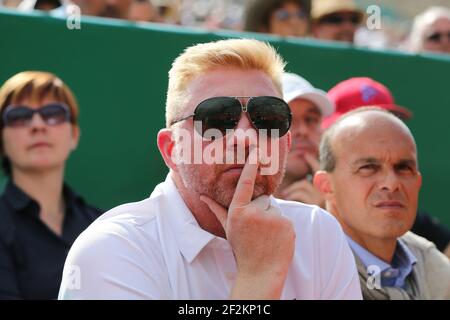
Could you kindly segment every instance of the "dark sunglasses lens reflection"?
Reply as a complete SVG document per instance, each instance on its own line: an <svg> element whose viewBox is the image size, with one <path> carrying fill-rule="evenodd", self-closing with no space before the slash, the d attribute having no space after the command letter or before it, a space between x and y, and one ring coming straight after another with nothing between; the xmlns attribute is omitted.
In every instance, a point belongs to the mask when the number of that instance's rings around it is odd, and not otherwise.
<svg viewBox="0 0 450 320"><path fill-rule="evenodd" d="M227 130L235 129L242 115L242 106L240 101L233 97L215 97L206 100L200 103L195 110L193 119L194 121L195 130L205 138L218 135L218 133L225 137ZM289 129L291 122L291 115L289 107L283 100L275 97L253 97L248 100L247 111L251 122L256 129L264 129L270 137L272 130L277 130L277 135L280 137L286 134ZM219 132L213 132L212 130L218 130Z"/></svg>

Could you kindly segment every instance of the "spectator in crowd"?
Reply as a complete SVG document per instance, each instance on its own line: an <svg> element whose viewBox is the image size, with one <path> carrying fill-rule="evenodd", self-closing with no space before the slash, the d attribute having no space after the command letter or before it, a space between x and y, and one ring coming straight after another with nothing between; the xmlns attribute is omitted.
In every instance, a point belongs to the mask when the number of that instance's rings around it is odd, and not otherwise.
<svg viewBox="0 0 450 320"><path fill-rule="evenodd" d="M191 46L175 60L170 71L166 108L166 128L160 131L157 138L159 150L170 171L165 181L156 188L147 200L115 208L98 220L79 237L68 255L60 291L60 299L79 299L117 298L124 299L306 299L359 299L361 295L354 259L337 221L320 208L299 203L282 201L270 196L281 181L291 138L289 130L291 116L289 106L282 100L281 79L284 64L281 58L272 47L260 41L245 39L232 39ZM77 290L70 284L72 266L78 266L82 271L80 275L81 288ZM207 157L212 148L221 155L213 161ZM245 161L239 161L240 154Z"/></svg>
<svg viewBox="0 0 450 320"><path fill-rule="evenodd" d="M405 121L412 117L412 112L406 108L400 106L395 103L393 96L389 89L382 84L370 78L362 77L358 78L352 78L339 83L328 92L328 96L335 105L337 110L330 116L325 118L322 123L322 127L325 129L329 127L335 122L344 114L352 110L365 106L376 106L386 110ZM412 231L422 236L435 243L436 246L450 258L450 230L435 218L431 216L425 211L419 210L413 226Z"/></svg>
<svg viewBox="0 0 450 320"><path fill-rule="evenodd" d="M133 0L131 6L129 13L129 20L141 22L161 22L161 19L159 15L158 8L154 6L151 0Z"/></svg>
<svg viewBox="0 0 450 320"><path fill-rule="evenodd" d="M61 6L61 1L59 0L24 0L19 4L18 8L19 10L24 11L37 10L50 11L57 8Z"/></svg>
<svg viewBox="0 0 450 320"><path fill-rule="evenodd" d="M305 37L307 35L309 27L310 5L310 0L253 0L248 2L245 11L245 24L244 29L247 31L268 33L283 36Z"/></svg>
<svg viewBox="0 0 450 320"><path fill-rule="evenodd" d="M335 106L335 111L330 115L324 118L322 122L322 128L326 129L332 125L338 119L344 114L357 108L367 106L376 106L384 109L394 114L403 120L409 120L412 116L412 112L406 108L398 105L395 103L394 98L390 90L385 86L383 84L368 77L355 77L340 82L328 91L328 96Z"/></svg>
<svg viewBox="0 0 450 320"><path fill-rule="evenodd" d="M0 299L56 299L67 253L73 242L84 229L100 215L100 211L86 204L64 181L64 172L66 161L72 151L76 149L80 133L78 125L78 107L72 92L61 80L54 75L46 72L33 72L29 71L17 74L5 82L0 91L1 136L0 145L3 169L9 180L0 200Z"/></svg>
<svg viewBox="0 0 450 320"><path fill-rule="evenodd" d="M409 232L416 215L419 191L422 179L418 168L417 151L414 139L408 128L399 118L385 110L375 107L357 109L344 115L325 132L322 138L320 148L320 162L321 170L315 174L314 183L325 196L327 210L335 216L341 224L354 254L358 269L364 299L386 300L435 299L450 299L450 260L436 249L435 245L421 237Z"/></svg>
<svg viewBox="0 0 450 320"><path fill-rule="evenodd" d="M62 6L52 12L56 16L64 17L71 14L71 5L77 5L80 9L82 15L94 16L110 18L124 19L128 19L129 13L131 6L133 0L66 0Z"/></svg>
<svg viewBox="0 0 450 320"><path fill-rule="evenodd" d="M305 203L318 205L324 208L324 200L322 194L312 185L312 178L314 174L319 168L319 150L318 150L321 134L321 125L322 117L333 114L334 106L327 96L326 92L315 88L307 81L298 75L291 73L285 73L282 78L283 92L283 97L290 106L292 115L291 133L292 137L292 145L287 158L286 171L282 182L275 195L281 199L297 201Z"/></svg>
<svg viewBox="0 0 450 320"><path fill-rule="evenodd" d="M418 52L428 51L437 53L450 54L450 9L447 7L432 7L415 17L409 40L409 46L411 51Z"/></svg>
<svg viewBox="0 0 450 320"><path fill-rule="evenodd" d="M355 34L358 28L361 24L365 16L363 11L357 7L353 0L312 0L311 19L311 31L313 37L321 40L338 41L354 43Z"/></svg>

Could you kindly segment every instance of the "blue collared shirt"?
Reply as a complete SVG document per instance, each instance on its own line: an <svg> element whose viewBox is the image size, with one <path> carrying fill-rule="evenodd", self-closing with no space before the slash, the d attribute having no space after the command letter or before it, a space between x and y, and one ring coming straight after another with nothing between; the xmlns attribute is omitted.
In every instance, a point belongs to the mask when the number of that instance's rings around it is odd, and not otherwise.
<svg viewBox="0 0 450 320"><path fill-rule="evenodd" d="M347 238L349 245L353 251L359 258L368 270L374 270L373 265L378 271L368 275L375 276L379 273L381 274L381 287L391 287L404 288L407 276L411 273L414 265L417 261L416 258L407 246L402 240L398 239L392 262L393 263L389 264L380 259L354 241L347 235Z"/></svg>

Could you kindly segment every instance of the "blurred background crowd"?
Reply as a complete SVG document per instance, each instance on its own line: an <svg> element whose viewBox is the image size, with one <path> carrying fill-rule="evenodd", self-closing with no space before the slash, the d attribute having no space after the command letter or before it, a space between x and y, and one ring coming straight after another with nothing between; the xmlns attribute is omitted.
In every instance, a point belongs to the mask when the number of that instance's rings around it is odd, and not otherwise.
<svg viewBox="0 0 450 320"><path fill-rule="evenodd" d="M125 19L147 23L164 23L211 29L222 29L268 33L284 37L295 37L312 38L324 41L345 41L360 47L379 49L390 49L415 52L428 51L450 54L450 0L412 0L404 1L382 0L347 0L343 1L321 0L149 0L0 0L1 5L24 11L37 10L48 11L52 14L59 16L67 15L71 4L75 4L79 6L83 15ZM380 19L376 21L378 12Z"/></svg>

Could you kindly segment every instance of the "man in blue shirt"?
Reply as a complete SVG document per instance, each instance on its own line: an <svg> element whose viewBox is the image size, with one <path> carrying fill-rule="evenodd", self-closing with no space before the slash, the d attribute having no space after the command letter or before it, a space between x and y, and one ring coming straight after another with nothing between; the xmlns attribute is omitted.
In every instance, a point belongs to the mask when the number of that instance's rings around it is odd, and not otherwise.
<svg viewBox="0 0 450 320"><path fill-rule="evenodd" d="M416 144L412 135L408 128L399 118L383 109L375 107L368 107L355 110L344 115L323 134L320 146L320 162L321 170L315 174L314 183L324 196L326 201L326 209L337 218L346 234L350 246L355 256L364 299L450 299L450 261L430 242L410 232L416 215L419 191L422 180L418 165Z"/></svg>

